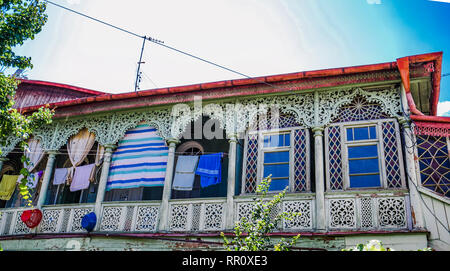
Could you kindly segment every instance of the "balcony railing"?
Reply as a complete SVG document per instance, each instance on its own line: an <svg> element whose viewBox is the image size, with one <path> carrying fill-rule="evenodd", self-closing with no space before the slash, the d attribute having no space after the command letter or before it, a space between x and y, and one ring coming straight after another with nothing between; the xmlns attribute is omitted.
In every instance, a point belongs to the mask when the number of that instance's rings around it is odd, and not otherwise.
<svg viewBox="0 0 450 271"><path fill-rule="evenodd" d="M366 192L334 192L325 194L325 211L328 231L366 231L411 229L411 219L408 192L387 192L376 193ZM31 230L21 221L20 217L25 208L1 209L0 228L0 235L20 235L32 233L81 233L86 232L81 226L81 221L84 215L94 210L94 204L72 204L68 205L43 206L43 219L37 228ZM167 228L169 232L216 232L226 230L226 198L205 198L201 199L174 199L169 201ZM103 202L102 211L98 221L97 232L145 232L149 233L158 231L161 201L139 201L135 202ZM297 194L288 194L272 213L272 218L279 212L299 212L302 214L292 220L283 220L278 226L278 231L314 231L316 227L315 193L299 193ZM233 217L235 221L240 221L244 217L249 218L252 210L254 200L254 196L235 196L234 201Z"/></svg>

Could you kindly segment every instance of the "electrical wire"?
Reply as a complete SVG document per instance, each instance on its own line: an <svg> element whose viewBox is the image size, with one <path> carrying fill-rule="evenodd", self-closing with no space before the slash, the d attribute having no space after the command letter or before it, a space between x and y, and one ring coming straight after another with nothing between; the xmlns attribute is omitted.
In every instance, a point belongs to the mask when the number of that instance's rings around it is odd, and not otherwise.
<svg viewBox="0 0 450 271"><path fill-rule="evenodd" d="M114 28L121 31L129 34L139 38L145 39L151 42L166 48L177 52L196 59L203 62L207 63L228 71L245 77L249 79L252 79L269 86L276 88L276 86L274 85L259 79L234 70L200 57L165 44L161 41L153 38L138 34L117 26L111 24L74 10L55 3L51 1L47 0L42 0L48 3L56 6L84 17Z"/></svg>

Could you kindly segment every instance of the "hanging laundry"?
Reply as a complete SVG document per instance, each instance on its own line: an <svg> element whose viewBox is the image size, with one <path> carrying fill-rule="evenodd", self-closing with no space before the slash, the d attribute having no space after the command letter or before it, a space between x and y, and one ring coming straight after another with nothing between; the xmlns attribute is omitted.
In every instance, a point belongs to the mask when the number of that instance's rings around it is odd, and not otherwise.
<svg viewBox="0 0 450 271"><path fill-rule="evenodd" d="M19 177L19 175L3 175L2 179L0 183L0 200L9 200L14 192L16 185L16 183Z"/></svg>
<svg viewBox="0 0 450 271"><path fill-rule="evenodd" d="M93 182L95 174L95 163L87 165L76 167L70 187L70 191L73 192L86 189L89 187L90 181Z"/></svg>
<svg viewBox="0 0 450 271"><path fill-rule="evenodd" d="M198 156L179 156L177 162L172 188L175 190L188 191L192 190L195 177L195 172L199 158Z"/></svg>
<svg viewBox="0 0 450 271"><path fill-rule="evenodd" d="M163 186L165 177L168 155L168 148L163 138L159 136L156 129L145 123L140 123L137 127L126 132L124 138L118 142L118 146L112 156L110 169L106 188L106 192L113 189L123 189L143 187L148 187Z"/></svg>
<svg viewBox="0 0 450 271"><path fill-rule="evenodd" d="M198 167L195 173L201 176L201 188L205 187L220 183L221 182L222 168L222 159L223 153L216 153L214 154L208 154L200 156Z"/></svg>
<svg viewBox="0 0 450 271"><path fill-rule="evenodd" d="M68 174L68 168L56 168L54 173L53 184L54 185L58 185L63 184L66 182Z"/></svg>

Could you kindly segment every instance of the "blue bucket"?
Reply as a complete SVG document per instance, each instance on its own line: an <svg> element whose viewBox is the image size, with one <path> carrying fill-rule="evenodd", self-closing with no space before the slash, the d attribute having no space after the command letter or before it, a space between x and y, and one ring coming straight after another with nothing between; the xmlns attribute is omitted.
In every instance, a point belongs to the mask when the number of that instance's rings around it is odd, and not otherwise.
<svg viewBox="0 0 450 271"><path fill-rule="evenodd" d="M81 225L81 226L89 232L90 232L95 228L96 222L97 221L96 214L93 212L87 214L82 218Z"/></svg>

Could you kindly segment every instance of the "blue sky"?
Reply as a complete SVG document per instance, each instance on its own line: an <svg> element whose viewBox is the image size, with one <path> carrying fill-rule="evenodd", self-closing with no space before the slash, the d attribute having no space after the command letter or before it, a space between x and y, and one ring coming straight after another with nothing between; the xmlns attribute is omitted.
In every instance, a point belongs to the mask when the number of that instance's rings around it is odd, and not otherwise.
<svg viewBox="0 0 450 271"><path fill-rule="evenodd" d="M191 53L251 76L259 76L308 70L388 62L404 56L440 51L444 52L442 73L450 73L450 5L449 1L407 0L216 0L167 1L143 0L115 1L101 0L52 0L55 2L137 33L162 40L168 45ZM48 4L49 21L35 39L16 49L18 53L32 57L34 68L25 72L29 79L57 82L113 93L133 92L138 58L142 44L141 40ZM240 76L203 63L154 44L147 43L144 53L143 75L141 89L172 86L239 78ZM450 76L442 77L439 112L450 117Z"/></svg>

